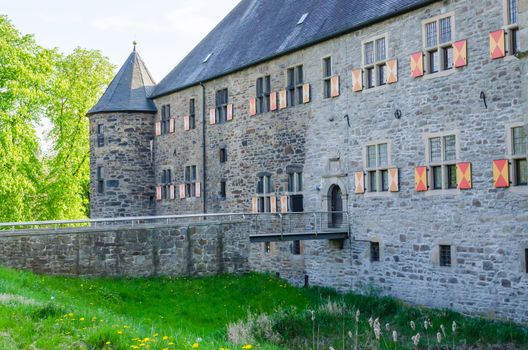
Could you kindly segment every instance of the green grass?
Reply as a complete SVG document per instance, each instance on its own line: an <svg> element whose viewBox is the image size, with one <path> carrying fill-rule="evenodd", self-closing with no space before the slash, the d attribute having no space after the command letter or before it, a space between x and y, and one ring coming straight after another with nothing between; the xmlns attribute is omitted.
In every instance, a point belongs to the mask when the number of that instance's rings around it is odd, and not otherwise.
<svg viewBox="0 0 528 350"><path fill-rule="evenodd" d="M528 342L528 330L513 324L466 317L453 312L410 307L394 299L340 294L328 289L314 288L294 288L282 281L271 276L259 274L240 276L229 275L203 278L90 279L46 276L0 268L0 349L129 349L133 346L154 349L189 349L201 337L199 349L241 349L242 345L235 346L227 342L226 329L228 323L248 319L248 312L255 315L265 313L269 315L275 333L281 337L273 344L258 331L252 344L255 349L311 348L313 344L314 328L318 334L316 341L327 350L329 345L341 350L343 343L349 350L354 341L346 335L348 331L355 332L355 312L360 309L362 320L357 324L360 344L378 346L367 319L380 317L383 333L380 346L389 349L394 347L390 340L390 332L384 331L385 323L390 323L390 328L399 330L398 348L411 348L410 337L418 331L422 333L421 345L425 346L424 320L429 319L436 330L443 323L449 334L445 344L508 344L514 348L523 348ZM338 311L322 307L330 301L337 303ZM450 338L452 321L458 324L457 332ZM408 324L412 319L418 326L414 332ZM435 331L430 331L429 338L434 345ZM315 310L315 321L312 322L310 310ZM151 338L141 344L136 338L147 338Z"/></svg>

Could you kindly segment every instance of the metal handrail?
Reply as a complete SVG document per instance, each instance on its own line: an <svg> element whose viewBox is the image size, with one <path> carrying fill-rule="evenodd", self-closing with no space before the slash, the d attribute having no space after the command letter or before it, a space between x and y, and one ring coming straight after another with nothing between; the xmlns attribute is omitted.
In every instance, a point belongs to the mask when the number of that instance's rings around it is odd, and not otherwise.
<svg viewBox="0 0 528 350"><path fill-rule="evenodd" d="M314 220L313 226L316 235L321 232L323 223L322 216L334 213L339 214L344 214L346 219L347 231L350 235L349 218L349 212L333 212L315 211L313 212L300 212L278 213L219 213L197 214L171 215L126 217L70 220L58 220L25 222L10 222L0 223L0 228L9 227L12 231L30 229L39 230L38 226L52 226L54 230L58 230L59 226L78 225L87 224L86 228L98 228L98 224L111 223L115 224L120 223L127 224L133 227L137 224L141 224L141 221L164 221L168 225L171 220L200 219L228 217L228 221L233 221L233 217L238 217L243 220L255 217L255 229L258 234L259 223L258 218L267 216L274 217L278 217L280 224L280 230L281 238L284 234L284 216L288 216L289 222L289 226L288 230L291 230L292 225L291 221L292 217L304 215L310 215ZM318 215L320 226L317 221ZM40 228L49 230L51 228ZM99 225L100 227L105 225Z"/></svg>

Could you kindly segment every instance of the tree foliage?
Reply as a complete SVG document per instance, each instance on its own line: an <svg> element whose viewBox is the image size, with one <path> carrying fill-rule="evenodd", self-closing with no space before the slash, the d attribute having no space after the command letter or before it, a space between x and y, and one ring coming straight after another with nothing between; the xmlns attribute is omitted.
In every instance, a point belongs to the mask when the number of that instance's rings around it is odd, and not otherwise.
<svg viewBox="0 0 528 350"><path fill-rule="evenodd" d="M38 45L32 36L23 35L17 31L6 17L0 16L0 221L21 221L78 218L88 216L89 160L89 126L86 112L93 106L113 75L113 65L98 51L77 48L70 55L61 54L55 49L47 49ZM51 151L43 153L36 130L44 123L51 123L51 129L48 136L51 143Z"/></svg>

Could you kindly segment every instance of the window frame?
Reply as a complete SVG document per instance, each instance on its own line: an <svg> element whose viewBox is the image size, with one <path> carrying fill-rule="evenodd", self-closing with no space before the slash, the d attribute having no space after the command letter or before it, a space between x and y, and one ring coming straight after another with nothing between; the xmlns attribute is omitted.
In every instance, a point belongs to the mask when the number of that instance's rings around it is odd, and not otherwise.
<svg viewBox="0 0 528 350"><path fill-rule="evenodd" d="M96 169L96 192L99 194L104 194L105 192L105 188L104 184L105 178L105 167L101 165L98 165Z"/></svg>
<svg viewBox="0 0 528 350"><path fill-rule="evenodd" d="M271 212L271 198L273 194L273 187L272 178L270 174L263 175L259 176L258 175L256 195L258 199L258 208L257 212L262 213L267 213Z"/></svg>
<svg viewBox="0 0 528 350"><path fill-rule="evenodd" d="M392 166L391 157L391 144L389 140L380 140L367 143L364 148L364 167L366 175L365 188L367 193L373 194L374 193L389 193L388 170ZM380 145L386 145L387 153L387 157L386 164L382 165L380 163ZM375 151L375 166L369 166L369 151L370 147L374 147ZM375 189L372 185L372 178L374 178L376 182ZM384 179L385 175L387 180L384 184Z"/></svg>
<svg viewBox="0 0 528 350"><path fill-rule="evenodd" d="M222 163L226 163L228 158L227 151L227 147L223 146L219 148L219 162Z"/></svg>
<svg viewBox="0 0 528 350"><path fill-rule="evenodd" d="M519 175L518 162L522 161L524 160L527 164L525 165L525 170L528 174L528 169L526 169L528 166L528 134L526 131L526 127L524 123L520 122L521 123L511 123L506 126L506 130L507 156L509 162L510 172L510 179L512 188L527 189L528 191L528 183L519 183ZM521 128L524 130L525 148L525 154L515 154L514 136L513 134L515 128Z"/></svg>
<svg viewBox="0 0 528 350"><path fill-rule="evenodd" d="M361 42L362 60L362 69L365 74L363 74L363 84L366 90L387 85L387 73L388 49L389 37L388 33L384 33L367 39ZM384 41L384 55L383 59L378 59L378 48L377 42L383 39ZM371 43L373 46L372 50L373 62L367 62L367 53L366 46Z"/></svg>
<svg viewBox="0 0 528 350"><path fill-rule="evenodd" d="M196 118L196 99L194 98L190 98L189 101L189 129L191 130L196 128L196 122L195 124Z"/></svg>
<svg viewBox="0 0 528 350"><path fill-rule="evenodd" d="M322 58L322 66L323 88L323 99L328 99L332 98L332 94L331 83L333 68L332 56L327 56Z"/></svg>
<svg viewBox="0 0 528 350"><path fill-rule="evenodd" d="M506 47L507 55L512 56L517 55L520 51L519 43L520 39L519 22L519 2L520 1L516 0L517 7L516 12L517 21L513 22L510 21L510 12L511 14L510 1L512 0L503 0L503 22L504 24L503 29L505 29L507 34Z"/></svg>
<svg viewBox="0 0 528 350"><path fill-rule="evenodd" d="M223 88L216 91L215 98L215 107L216 111L215 116L216 119L215 124L223 124L227 122L227 106L229 103L229 92L228 88Z"/></svg>
<svg viewBox="0 0 528 350"><path fill-rule="evenodd" d="M96 127L97 141L97 147L104 147L105 145L105 136L104 138L105 124L103 123L98 123Z"/></svg>
<svg viewBox="0 0 528 350"><path fill-rule="evenodd" d="M169 194L171 184L173 183L172 170L173 169L167 168L166 168L161 171L160 176L160 184L162 188L162 199L166 199L165 200L170 198L170 192Z"/></svg>
<svg viewBox="0 0 528 350"><path fill-rule="evenodd" d="M446 132L427 134L425 136L426 145L425 149L426 153L426 164L428 171L428 178L429 190L434 192L441 191L451 191L453 190L458 191L458 185L456 177L456 167L459 162L460 148L460 133L457 131L444 131ZM455 140L454 150L455 154L453 159L446 159L445 139L450 136L454 136ZM433 160L432 157L431 139L440 138L440 160ZM437 186L434 169L436 169L440 167L441 182L441 186ZM454 176L455 180L454 185L448 183L449 175Z"/></svg>
<svg viewBox="0 0 528 350"><path fill-rule="evenodd" d="M219 195L221 199L225 199L227 196L227 184L226 180L221 180L220 182L220 186Z"/></svg>
<svg viewBox="0 0 528 350"><path fill-rule="evenodd" d="M452 250L453 246L448 244L439 244L438 247L438 263L440 267L452 267L453 265L453 257ZM448 261L444 259L448 258Z"/></svg>
<svg viewBox="0 0 528 350"><path fill-rule="evenodd" d="M303 104L303 87L305 79L304 64L299 64L294 66L287 68L286 73L287 107L292 107ZM293 80L291 77L293 73ZM301 72L301 74L298 73Z"/></svg>
<svg viewBox="0 0 528 350"><path fill-rule="evenodd" d="M161 135L164 135L169 134L170 130L170 104L163 104L161 107L161 114L160 118L161 130Z"/></svg>
<svg viewBox="0 0 528 350"><path fill-rule="evenodd" d="M257 78L255 87L256 91L256 113L261 114L266 113L271 111L271 75L266 75L261 77Z"/></svg>
<svg viewBox="0 0 528 350"><path fill-rule="evenodd" d="M188 165L190 166L185 166L184 171L185 197L187 198L196 197L196 193L197 173L197 169L196 165Z"/></svg>
<svg viewBox="0 0 528 350"><path fill-rule="evenodd" d="M421 25L422 31L422 42L423 50L425 55L424 64L425 69L424 73L427 75L436 74L447 71L454 71L453 52L453 45L456 40L456 21L455 12L450 12L423 20ZM441 37L442 33L441 28L441 21L446 18L450 18L450 41L441 42ZM431 46L428 45L427 24L436 23L436 44ZM434 71L431 67L432 62L431 59L433 53L436 53L438 61L438 70ZM450 66L446 66L446 62L450 64ZM447 60L446 57L450 58L451 61ZM450 56L446 53L451 52Z"/></svg>
<svg viewBox="0 0 528 350"><path fill-rule="evenodd" d="M381 246L379 242L375 241L371 241L369 246L370 250L370 262L381 262Z"/></svg>

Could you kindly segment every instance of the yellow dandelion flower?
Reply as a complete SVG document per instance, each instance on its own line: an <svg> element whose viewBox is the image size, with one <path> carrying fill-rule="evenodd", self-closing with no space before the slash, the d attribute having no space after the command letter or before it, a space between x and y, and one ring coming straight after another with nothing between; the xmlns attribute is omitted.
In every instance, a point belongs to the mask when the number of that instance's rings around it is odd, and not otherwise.
<svg viewBox="0 0 528 350"><path fill-rule="evenodd" d="M193 345L192 343L192 348L199 348L199 343L194 343Z"/></svg>
<svg viewBox="0 0 528 350"><path fill-rule="evenodd" d="M97 321L96 320L96 317L92 317L91 320L93 322Z"/></svg>
<svg viewBox="0 0 528 350"><path fill-rule="evenodd" d="M86 318L83 317L79 318L79 321L84 321L85 319Z"/></svg>
<svg viewBox="0 0 528 350"><path fill-rule="evenodd" d="M252 349L253 347L252 345L248 344L247 344L243 346L242 349L247 350Z"/></svg>
<svg viewBox="0 0 528 350"><path fill-rule="evenodd" d="M111 343L112 342L108 341L107 340L106 345L110 345Z"/></svg>
<svg viewBox="0 0 528 350"><path fill-rule="evenodd" d="M143 342L149 342L150 340L151 339L147 337L143 339Z"/></svg>
<svg viewBox="0 0 528 350"><path fill-rule="evenodd" d="M120 335L124 333L123 332L122 330L118 330L117 333L118 334Z"/></svg>
<svg viewBox="0 0 528 350"><path fill-rule="evenodd" d="M170 338L168 336L164 336L163 335L162 340L167 340Z"/></svg>
<svg viewBox="0 0 528 350"><path fill-rule="evenodd" d="M130 348L135 349L139 349L139 347L135 345L131 345Z"/></svg>

